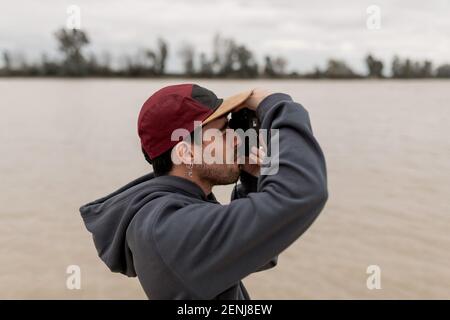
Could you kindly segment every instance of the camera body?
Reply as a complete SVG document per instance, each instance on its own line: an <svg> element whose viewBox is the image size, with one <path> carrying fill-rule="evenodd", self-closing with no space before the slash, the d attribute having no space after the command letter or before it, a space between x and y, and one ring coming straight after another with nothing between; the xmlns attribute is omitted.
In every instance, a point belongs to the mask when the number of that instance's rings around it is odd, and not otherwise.
<svg viewBox="0 0 450 320"><path fill-rule="evenodd" d="M234 130L239 129L243 129L244 133L249 129L254 129L256 133L256 141L251 141L248 136L241 137L242 141L244 141L241 146L241 148L245 148L244 155L248 157L250 152L251 147L254 146L258 147L259 134L260 124L259 120L257 117L256 112L247 108L244 108L236 112L231 113L231 117L229 121L229 127ZM238 151L239 154L239 148Z"/></svg>

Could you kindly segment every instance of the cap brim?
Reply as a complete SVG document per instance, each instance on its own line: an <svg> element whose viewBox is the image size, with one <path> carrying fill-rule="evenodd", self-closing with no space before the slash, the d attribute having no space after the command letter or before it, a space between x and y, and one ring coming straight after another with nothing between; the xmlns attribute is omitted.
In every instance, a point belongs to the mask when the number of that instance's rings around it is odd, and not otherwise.
<svg viewBox="0 0 450 320"><path fill-rule="evenodd" d="M236 108L242 105L242 103L246 101L248 99L252 92L252 90L248 90L224 99L222 103L220 105L213 113L204 120L202 121L202 125L204 125L214 120L231 112Z"/></svg>

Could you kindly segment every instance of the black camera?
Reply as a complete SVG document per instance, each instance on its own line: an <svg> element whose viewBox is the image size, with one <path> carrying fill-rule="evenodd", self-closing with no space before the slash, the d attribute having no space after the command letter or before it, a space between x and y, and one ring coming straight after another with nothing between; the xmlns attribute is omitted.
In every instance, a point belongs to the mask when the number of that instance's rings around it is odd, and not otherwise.
<svg viewBox="0 0 450 320"><path fill-rule="evenodd" d="M252 146L258 147L259 131L260 127L260 123L255 111L251 110L247 108L244 108L236 112L231 112L231 117L229 121L229 127L235 130L242 129L244 134L248 129L254 129L256 134L256 139L250 139L250 136L246 135L240 137L243 142L238 149L238 154L243 154L248 157ZM243 153L242 148L245 148Z"/></svg>

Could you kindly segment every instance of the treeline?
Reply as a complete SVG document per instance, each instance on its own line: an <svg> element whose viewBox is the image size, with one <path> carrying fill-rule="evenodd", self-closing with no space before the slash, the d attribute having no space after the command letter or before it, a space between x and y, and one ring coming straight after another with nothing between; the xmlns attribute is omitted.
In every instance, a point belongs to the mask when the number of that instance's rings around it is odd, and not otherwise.
<svg viewBox="0 0 450 320"><path fill-rule="evenodd" d="M43 54L39 62L29 63L22 57L13 56L7 51L3 51L2 57L3 61L0 71L0 76L6 77L11 76L96 77L169 77L240 78L327 78L336 79L371 78L386 78L385 74L390 72L389 78L450 78L450 64L445 64L434 68L431 61L416 61L394 57L388 71L382 61L369 54L365 59L367 74L358 74L342 60L329 59L324 69L317 68L312 72L302 74L295 71L287 71L288 62L284 57L266 55L262 62L258 62L253 52L245 45L237 43L234 39L226 38L216 35L213 40L213 48L211 56L203 52L198 52L193 45L185 44L176 53L182 61L183 73L169 73L166 69L166 64L169 53L169 45L162 37L157 40L156 47L138 50L135 54L122 57L119 62L113 65L110 54L105 53L99 57L85 52L90 42L89 37L85 31L74 29L61 29L54 33L62 58L54 60L49 59L47 55Z"/></svg>

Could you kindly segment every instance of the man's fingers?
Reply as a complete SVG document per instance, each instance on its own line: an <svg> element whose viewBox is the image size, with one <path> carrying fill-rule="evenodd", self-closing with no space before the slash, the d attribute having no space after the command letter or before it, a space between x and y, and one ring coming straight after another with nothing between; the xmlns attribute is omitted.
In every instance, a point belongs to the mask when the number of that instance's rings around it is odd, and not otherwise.
<svg viewBox="0 0 450 320"><path fill-rule="evenodd" d="M263 162L265 155L265 153L262 147L258 148L257 148L254 146L252 146L249 155L250 163L252 164L256 164L261 165Z"/></svg>
<svg viewBox="0 0 450 320"><path fill-rule="evenodd" d="M258 157L253 154L250 154L249 157L249 161L250 159L249 163L252 164L258 164L259 159L258 158Z"/></svg>
<svg viewBox="0 0 450 320"><path fill-rule="evenodd" d="M261 146L258 148L252 145L250 153L253 154L259 158L264 158L266 156L266 152L263 147L264 146Z"/></svg>
<svg viewBox="0 0 450 320"><path fill-rule="evenodd" d="M266 157L266 152L263 146L260 146L258 150L259 152L259 158L264 159L265 155Z"/></svg>

